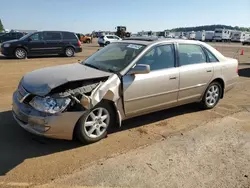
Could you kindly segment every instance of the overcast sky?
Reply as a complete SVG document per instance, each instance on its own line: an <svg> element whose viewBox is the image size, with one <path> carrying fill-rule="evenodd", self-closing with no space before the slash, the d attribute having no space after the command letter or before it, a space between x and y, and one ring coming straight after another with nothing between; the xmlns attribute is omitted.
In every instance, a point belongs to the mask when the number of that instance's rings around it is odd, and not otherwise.
<svg viewBox="0 0 250 188"><path fill-rule="evenodd" d="M127 26L127 30L131 32L137 32L143 30L147 30L160 31L177 27L195 26L213 24L223 24L235 26L241 26L250 27L250 0L228 1L230 0L182 0L178 1L174 0L171 1L167 0L106 0L88 0L90 1L82 0L7 0L0 0L0 17L6 29L55 30L67 30L86 33L95 30L107 30L114 31L116 26L121 25Z"/></svg>

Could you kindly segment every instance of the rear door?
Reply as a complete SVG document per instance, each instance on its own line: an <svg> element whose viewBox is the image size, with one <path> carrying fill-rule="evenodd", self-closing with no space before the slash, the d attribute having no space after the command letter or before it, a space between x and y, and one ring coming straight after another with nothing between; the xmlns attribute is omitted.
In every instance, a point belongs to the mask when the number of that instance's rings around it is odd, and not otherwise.
<svg viewBox="0 0 250 188"><path fill-rule="evenodd" d="M63 51L62 39L62 35L61 32L48 31L44 31L46 32L43 32L43 35L45 43L45 53L51 54L62 53Z"/></svg>
<svg viewBox="0 0 250 188"><path fill-rule="evenodd" d="M211 80L214 72L213 63L209 63L207 59L207 57L203 49L200 45L192 44L180 44L182 43L178 44L179 65L180 75L180 87L178 97L178 103L182 104L187 103L194 102L198 100L202 97L203 93L207 87Z"/></svg>

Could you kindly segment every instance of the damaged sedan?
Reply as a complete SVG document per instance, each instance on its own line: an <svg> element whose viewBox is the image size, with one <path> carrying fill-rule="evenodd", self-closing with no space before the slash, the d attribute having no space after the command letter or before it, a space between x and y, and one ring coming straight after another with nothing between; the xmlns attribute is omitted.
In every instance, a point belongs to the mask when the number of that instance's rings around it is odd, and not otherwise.
<svg viewBox="0 0 250 188"><path fill-rule="evenodd" d="M122 121L129 118L189 103L198 102L206 109L214 108L227 91L233 87L238 77L238 61L224 56L214 48L203 42L184 40L149 38L129 38L111 44L101 49L80 63L56 66L36 70L25 75L21 80L17 89L13 95L13 115L18 124L26 130L34 134L53 138L71 140L76 137L83 143L93 143L107 136L108 128L116 125L121 126Z"/></svg>

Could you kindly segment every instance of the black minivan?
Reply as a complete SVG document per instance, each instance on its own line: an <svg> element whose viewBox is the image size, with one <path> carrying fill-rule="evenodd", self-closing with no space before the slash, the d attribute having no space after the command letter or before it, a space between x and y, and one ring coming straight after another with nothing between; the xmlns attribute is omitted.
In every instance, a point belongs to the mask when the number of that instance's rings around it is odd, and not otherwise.
<svg viewBox="0 0 250 188"><path fill-rule="evenodd" d="M81 43L75 33L66 31L39 31L37 32L31 33L24 36L17 40L5 41L7 42L2 43L1 48L1 53L7 57L15 57L19 59L23 59L30 55L35 55L54 54L58 54L70 57L74 56L75 53L82 52L82 48Z"/></svg>

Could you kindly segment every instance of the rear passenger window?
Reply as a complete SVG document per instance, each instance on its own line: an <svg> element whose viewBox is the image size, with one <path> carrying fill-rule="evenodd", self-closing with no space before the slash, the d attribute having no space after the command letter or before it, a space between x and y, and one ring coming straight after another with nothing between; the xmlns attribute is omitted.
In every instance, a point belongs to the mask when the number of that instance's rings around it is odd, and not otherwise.
<svg viewBox="0 0 250 188"><path fill-rule="evenodd" d="M74 33L66 32L61 33L63 34L63 39L76 39L76 37ZM80 36L79 34L79 38L80 40Z"/></svg>
<svg viewBox="0 0 250 188"><path fill-rule="evenodd" d="M114 39L114 37L112 36L107 36L108 39Z"/></svg>
<svg viewBox="0 0 250 188"><path fill-rule="evenodd" d="M44 32L44 40L61 40L61 33L59 32Z"/></svg>
<svg viewBox="0 0 250 188"><path fill-rule="evenodd" d="M205 50L208 56L209 62L219 62L217 58L207 49L205 47Z"/></svg>
<svg viewBox="0 0 250 188"><path fill-rule="evenodd" d="M200 46L199 45L189 44L179 44L179 60L180 66L182 66L192 64L197 64L206 62L206 56L204 52Z"/></svg>

